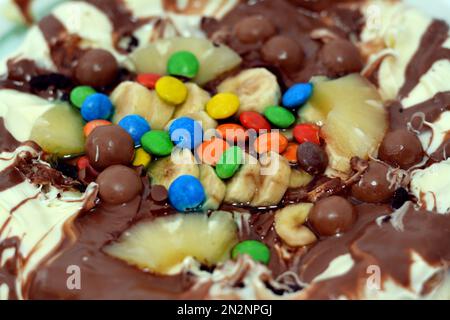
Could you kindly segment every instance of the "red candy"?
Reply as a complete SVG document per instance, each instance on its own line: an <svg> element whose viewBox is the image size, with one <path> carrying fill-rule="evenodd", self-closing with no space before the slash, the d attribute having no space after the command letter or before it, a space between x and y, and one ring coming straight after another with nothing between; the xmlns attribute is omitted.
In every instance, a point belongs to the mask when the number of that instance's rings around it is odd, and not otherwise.
<svg viewBox="0 0 450 320"><path fill-rule="evenodd" d="M154 89L155 87L156 82L161 78L161 75L155 74L148 73L144 74L141 74L137 75L136 81L142 85L150 89Z"/></svg>
<svg viewBox="0 0 450 320"><path fill-rule="evenodd" d="M80 157L77 161L77 166L79 170L81 170L87 168L89 165L89 160L87 156L84 156Z"/></svg>
<svg viewBox="0 0 450 320"><path fill-rule="evenodd" d="M241 123L244 127L248 129L252 129L257 131L262 130L268 130L272 129L268 121L260 114L256 112L252 111L246 111L242 112L239 118Z"/></svg>
<svg viewBox="0 0 450 320"><path fill-rule="evenodd" d="M293 130L293 135L296 140L298 143L311 142L320 145L320 141L319 132L320 131L319 127L313 124L298 124L300 125L295 126Z"/></svg>

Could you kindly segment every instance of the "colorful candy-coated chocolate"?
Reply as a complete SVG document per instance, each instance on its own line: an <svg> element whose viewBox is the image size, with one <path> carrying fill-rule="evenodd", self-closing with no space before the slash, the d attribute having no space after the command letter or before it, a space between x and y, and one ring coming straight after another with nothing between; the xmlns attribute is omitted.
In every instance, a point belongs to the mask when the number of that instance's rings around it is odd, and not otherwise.
<svg viewBox="0 0 450 320"><path fill-rule="evenodd" d="M192 211L199 207L203 203L205 199L205 192L203 187L201 183L198 179L193 176L189 175L181 175L173 181L169 187L168 192L169 200L171 205L177 210L181 212Z"/></svg>
<svg viewBox="0 0 450 320"><path fill-rule="evenodd" d="M108 96L100 93L95 93L88 96L84 101L81 108L81 114L84 120L89 122L89 121L101 119L108 119L113 111L113 106Z"/></svg>
<svg viewBox="0 0 450 320"><path fill-rule="evenodd" d="M296 143L290 142L292 143L288 143L286 150L282 153L282 157L283 155L289 162L294 164L297 163L298 159L297 158L297 154L298 144Z"/></svg>
<svg viewBox="0 0 450 320"><path fill-rule="evenodd" d="M87 168L89 165L89 158L86 156L82 156L77 160L76 164L79 171L80 170Z"/></svg>
<svg viewBox="0 0 450 320"><path fill-rule="evenodd" d="M85 124L83 131L85 137L88 137L91 132L96 128L102 126L110 125L113 124L109 121L100 119L101 120L93 120Z"/></svg>
<svg viewBox="0 0 450 320"><path fill-rule="evenodd" d="M142 148L138 148L135 150L135 154L133 162L133 166L142 166L145 168L147 168L151 161L151 155L148 153L141 147Z"/></svg>
<svg viewBox="0 0 450 320"><path fill-rule="evenodd" d="M139 115L132 114L124 117L119 121L118 125L122 127L126 131L130 134L135 144L135 145L139 145L142 136L147 132L151 130L150 126L146 119Z"/></svg>
<svg viewBox="0 0 450 320"><path fill-rule="evenodd" d="M73 105L79 108L80 108L87 97L97 92L90 86L77 86L71 91L70 96L70 100Z"/></svg>
<svg viewBox="0 0 450 320"><path fill-rule="evenodd" d="M282 102L283 106L290 109L294 109L299 107L305 103L309 100L312 94L313 90L313 85L310 83L298 83L290 87L285 93L282 98Z"/></svg>
<svg viewBox="0 0 450 320"><path fill-rule="evenodd" d="M243 159L242 153L243 153L241 148L237 146L234 146L227 149L222 155L216 165L215 170L218 177L222 179L226 179L230 178L237 172L239 168L242 163L242 157Z"/></svg>
<svg viewBox="0 0 450 320"><path fill-rule="evenodd" d="M247 132L246 132L245 128L238 124L230 123L225 123L227 124L222 124L217 127L216 130L219 134L221 138L222 138L233 143L236 142L245 142L248 138Z"/></svg>
<svg viewBox="0 0 450 320"><path fill-rule="evenodd" d="M268 121L260 114L256 112L252 111L245 111L240 114L239 118L241 123L244 127L248 129L252 129L257 131L264 130L268 130L272 129Z"/></svg>
<svg viewBox="0 0 450 320"><path fill-rule="evenodd" d="M279 153L282 153L287 147L288 143L288 139L282 134L278 132L268 132L270 133L265 133L261 135L255 140L254 145L255 150L260 154L272 151Z"/></svg>
<svg viewBox="0 0 450 320"><path fill-rule="evenodd" d="M299 124L294 127L293 131L293 135L295 139L298 143L311 142L320 145L320 139L319 132L320 134L320 129L317 125L311 124Z"/></svg>
<svg viewBox="0 0 450 320"><path fill-rule="evenodd" d="M155 89L159 97L163 100L168 103L177 105L182 103L187 99L188 91L184 83L178 79L170 76L164 76L156 81Z"/></svg>
<svg viewBox="0 0 450 320"><path fill-rule="evenodd" d="M232 259L236 259L240 255L248 255L254 260L260 262L264 264L268 264L270 260L270 249L263 243L259 241L255 240L246 240L237 244L232 250Z"/></svg>
<svg viewBox="0 0 450 320"><path fill-rule="evenodd" d="M202 127L200 123L190 118L186 117L181 117L174 120L170 125L169 130L169 134L173 143L180 148L193 149L197 147L202 142L203 138L203 131Z"/></svg>
<svg viewBox="0 0 450 320"><path fill-rule="evenodd" d="M238 111L240 103L238 96L232 93L218 93L209 100L206 106L206 110L209 115L214 119L225 119L230 117Z"/></svg>
<svg viewBox="0 0 450 320"><path fill-rule="evenodd" d="M196 76L199 70L200 66L199 62L196 56L192 53L188 51L179 51L172 54L169 58L167 65L167 73L171 75L180 76L188 78L192 78Z"/></svg>
<svg viewBox="0 0 450 320"><path fill-rule="evenodd" d="M278 106L271 106L267 108L266 108L264 112L264 116L275 126L279 128L287 128L291 126L295 121L295 117L293 113L285 108Z"/></svg>
<svg viewBox="0 0 450 320"><path fill-rule="evenodd" d="M144 134L141 138L141 144L143 148L146 152L150 153L156 156L166 156L171 154L173 148L173 144L171 140L168 132L160 130L152 130Z"/></svg>
<svg viewBox="0 0 450 320"><path fill-rule="evenodd" d="M227 142L219 138L213 138L213 139L205 141L196 149L196 154L200 161L206 164L213 166L218 162L224 151L228 149L231 146Z"/></svg>
<svg viewBox="0 0 450 320"><path fill-rule="evenodd" d="M136 81L140 84L148 88L149 89L154 89L157 81L161 78L161 75L157 74L149 73L144 73L142 74L138 74L136 78Z"/></svg>

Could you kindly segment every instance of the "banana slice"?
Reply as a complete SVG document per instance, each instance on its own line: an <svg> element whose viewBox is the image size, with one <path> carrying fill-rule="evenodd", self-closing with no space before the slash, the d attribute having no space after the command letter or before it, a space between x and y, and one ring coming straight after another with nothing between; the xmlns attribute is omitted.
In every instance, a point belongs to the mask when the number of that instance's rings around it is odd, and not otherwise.
<svg viewBox="0 0 450 320"><path fill-rule="evenodd" d="M197 121L201 123L203 130L206 131L211 129L215 129L218 125L218 122L214 119L209 116L206 111L199 111L197 112L191 113L184 115L187 117ZM206 132L205 135L206 137Z"/></svg>
<svg viewBox="0 0 450 320"><path fill-rule="evenodd" d="M304 246L315 242L317 238L304 224L313 205L312 203L298 203L300 204L291 205L279 210L275 214L275 230L285 243L293 247Z"/></svg>
<svg viewBox="0 0 450 320"><path fill-rule="evenodd" d="M210 166L205 164L199 165L200 177L200 181L204 188L206 196L206 200L203 206L203 209L208 210L214 210L218 209L222 202L225 196L226 186L224 182L216 175L215 170Z"/></svg>
<svg viewBox="0 0 450 320"><path fill-rule="evenodd" d="M289 188L298 188L303 187L307 185L312 181L313 177L306 172L302 170L296 169L291 169L291 173L289 181Z"/></svg>
<svg viewBox="0 0 450 320"><path fill-rule="evenodd" d="M240 102L239 113L246 111L255 111L261 113L269 106L278 104L281 96L281 91L275 76L266 69L262 68L255 68L240 72L237 76L226 79L217 87L218 92L229 92L234 93L239 96Z"/></svg>
<svg viewBox="0 0 450 320"><path fill-rule="evenodd" d="M252 200L256 192L257 188L260 183L260 173L261 167L257 159L247 153L244 153L244 163L239 170L227 183L226 192L224 200L226 203L247 204Z"/></svg>
<svg viewBox="0 0 450 320"><path fill-rule="evenodd" d="M275 152L270 152L261 156L260 160L261 166L261 182L254 197L251 202L251 205L256 207L276 205L280 202L288 187L291 173L290 165L286 159Z"/></svg>
<svg viewBox="0 0 450 320"><path fill-rule="evenodd" d="M194 113L205 110L206 103L210 100L210 94L194 83L185 83L188 90L188 94L187 98L184 103L176 107L175 113L173 114L173 118L178 118L186 115L192 113Z"/></svg>
<svg viewBox="0 0 450 320"><path fill-rule="evenodd" d="M117 123L125 116L131 114L138 114L145 118L149 123L152 129L160 130L164 128L173 115L176 107L166 103L159 98L155 91L151 91L136 82L127 81L122 83L111 93L111 100L115 107L115 113L112 122Z"/></svg>
<svg viewBox="0 0 450 320"><path fill-rule="evenodd" d="M186 149L180 149L176 148L170 156L158 160L151 163L148 169L148 173L151 179L151 183L154 185L162 185L168 189L171 183L178 177L182 175L191 175L197 178L199 177L199 166L196 164L195 159L190 150Z"/></svg>

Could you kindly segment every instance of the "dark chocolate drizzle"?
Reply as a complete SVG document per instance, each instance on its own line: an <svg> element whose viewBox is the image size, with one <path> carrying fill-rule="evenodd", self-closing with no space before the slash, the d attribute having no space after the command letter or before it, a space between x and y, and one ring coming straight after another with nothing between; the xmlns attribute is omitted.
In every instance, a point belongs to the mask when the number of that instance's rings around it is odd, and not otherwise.
<svg viewBox="0 0 450 320"><path fill-rule="evenodd" d="M24 19L27 24L32 24L34 19L33 19L31 10L31 6L32 0L13 0L16 5L19 9Z"/></svg>

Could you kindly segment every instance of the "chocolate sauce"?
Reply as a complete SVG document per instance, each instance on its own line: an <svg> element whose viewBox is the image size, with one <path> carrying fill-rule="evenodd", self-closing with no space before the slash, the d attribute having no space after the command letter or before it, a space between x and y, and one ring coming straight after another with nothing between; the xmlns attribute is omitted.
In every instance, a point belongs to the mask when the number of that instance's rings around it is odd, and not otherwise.
<svg viewBox="0 0 450 320"><path fill-rule="evenodd" d="M31 4L32 0L13 0L16 5L19 9L21 13L24 18L26 23L31 25L33 22L33 18L31 12Z"/></svg>
<svg viewBox="0 0 450 320"><path fill-rule="evenodd" d="M335 37L347 39L353 32L356 36L361 27L361 12L345 7L340 7L340 3L320 1L317 5L326 7L325 11L318 15L303 8L299 8L285 0L274 1L241 2L223 17L220 22L211 18L204 18L202 22L202 28L210 38L216 41L225 43L242 56L244 68L274 66L265 61L260 50L264 43L258 42L249 44L241 42L233 33L234 26L244 18L252 16L261 16L270 20L278 31L277 35L286 37L296 42L303 52L304 56L301 66L295 70L277 67L278 71L282 76L285 84L290 85L296 82L307 82L312 76L321 75L334 76L333 72L323 65L319 53L323 45L322 41L313 39L310 34L313 30L324 29L329 30ZM291 1L310 8L308 1ZM359 21L359 27L354 26L355 21ZM347 22L352 23L347 26ZM314 6L312 8L319 8Z"/></svg>

